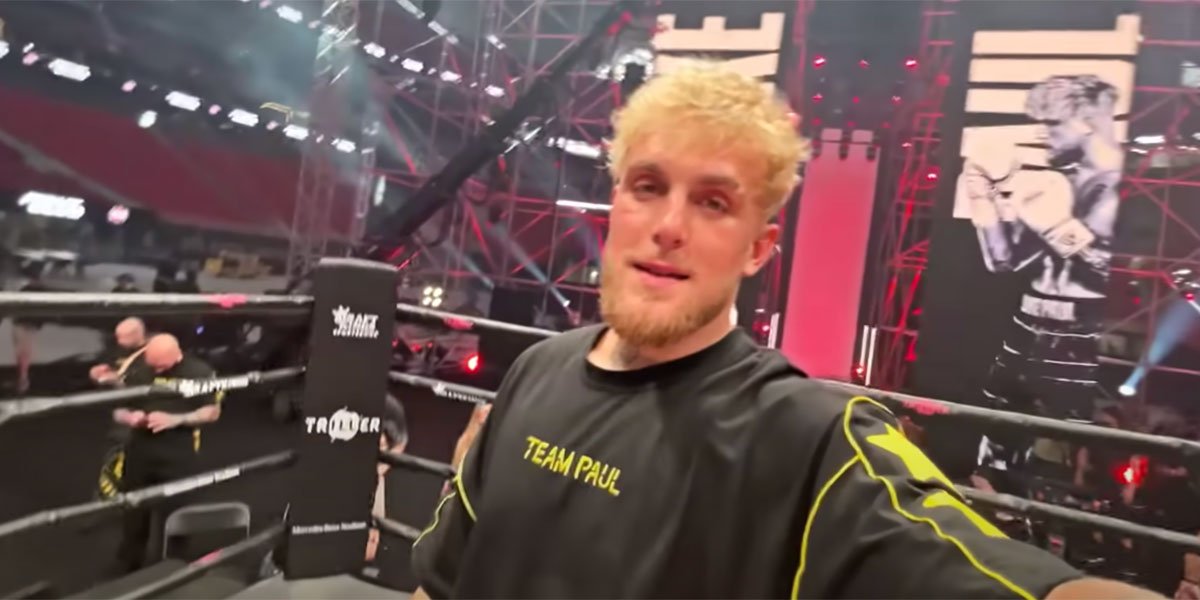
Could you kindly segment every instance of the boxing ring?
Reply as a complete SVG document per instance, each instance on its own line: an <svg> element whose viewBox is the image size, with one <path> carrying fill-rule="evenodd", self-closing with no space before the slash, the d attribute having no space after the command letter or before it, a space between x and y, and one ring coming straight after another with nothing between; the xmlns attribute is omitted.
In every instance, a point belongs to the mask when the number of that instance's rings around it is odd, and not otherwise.
<svg viewBox="0 0 1200 600"><path fill-rule="evenodd" d="M249 556L270 552L279 570L221 596L235 598L406 598L409 594L379 585L361 576L369 529L377 529L381 535L411 544L421 533L414 525L372 516L371 500L377 481L376 468L379 463L448 480L456 475L451 464L379 449L380 424L389 382L426 390L449 402L486 403L496 399L493 391L390 370L396 320L458 332L498 331L536 339L551 336L554 332L395 303L395 270L387 265L352 259L324 259L314 273L312 296L278 296L137 294L0 293L0 314L123 317L130 315L214 315L282 317L309 322L306 364L197 380L0 402L0 434L10 421L89 407L116 407L145 398L165 396L195 396L239 390L298 387L302 393L301 418L294 423L297 447L247 460L174 481L119 493L110 498L40 511L0 524L0 538L118 515L127 509L147 507L266 472L288 470L292 477L284 519L191 562L165 561L118 586L114 581L91 589L82 597L137 598L185 597L188 585ZM1099 443L1130 453L1177 460L1200 471L1200 443L981 408L828 381L848 395L873 397L898 415L962 423L989 432L1002 430L1077 443ZM1200 554L1200 540L1193 533L1176 532L1026 498L961 487L958 492L969 504L1020 518L1059 522ZM48 588L46 582L30 581L27 587L8 592L14 598L37 598Z"/></svg>

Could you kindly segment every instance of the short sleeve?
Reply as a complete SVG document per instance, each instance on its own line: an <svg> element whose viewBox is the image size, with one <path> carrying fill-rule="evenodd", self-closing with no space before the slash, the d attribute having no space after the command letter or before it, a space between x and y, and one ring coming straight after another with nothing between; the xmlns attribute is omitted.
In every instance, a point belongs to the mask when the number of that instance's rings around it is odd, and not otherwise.
<svg viewBox="0 0 1200 600"><path fill-rule="evenodd" d="M833 425L819 463L815 496L805 522L800 559L793 586L793 597L830 598L1043 598L1058 585L1083 575L1046 551L1011 539L967 505L944 474L902 434L892 414L874 401L861 397L850 400L843 415Z"/></svg>
<svg viewBox="0 0 1200 600"><path fill-rule="evenodd" d="M482 470L481 449L486 443L486 437L492 423L490 417L464 458L452 483L450 492L441 499L435 510L432 521L413 544L412 559L413 570L422 589L432 598L446 598L451 596L458 577L460 563L476 519L473 501L479 498L482 486Z"/></svg>

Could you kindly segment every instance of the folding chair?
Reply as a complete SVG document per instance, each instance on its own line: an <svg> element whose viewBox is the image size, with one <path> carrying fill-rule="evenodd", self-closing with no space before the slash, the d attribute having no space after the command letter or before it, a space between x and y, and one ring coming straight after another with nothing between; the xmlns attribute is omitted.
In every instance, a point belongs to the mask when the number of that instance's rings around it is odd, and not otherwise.
<svg viewBox="0 0 1200 600"><path fill-rule="evenodd" d="M164 524L163 535L163 559L172 558L181 558L185 560L194 560L200 556L172 556L173 541L201 538L206 542L212 540L217 544L212 547L197 547L205 544L187 544L188 554L205 554L249 537L251 516L249 507L245 503L235 502L188 505L177 509L168 516Z"/></svg>

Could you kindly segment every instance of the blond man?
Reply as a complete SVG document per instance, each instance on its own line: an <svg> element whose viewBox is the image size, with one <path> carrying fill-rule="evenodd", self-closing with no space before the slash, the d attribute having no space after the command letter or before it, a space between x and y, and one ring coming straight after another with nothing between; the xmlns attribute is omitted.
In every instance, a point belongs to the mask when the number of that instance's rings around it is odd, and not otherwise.
<svg viewBox="0 0 1200 600"><path fill-rule="evenodd" d="M593 598L808 597L1133 597L1144 592L1119 584L1088 579L1045 552L1008 539L965 505L949 482L900 432L894 416L866 398L851 398L810 381L776 352L758 347L729 321L740 280L757 272L770 258L780 228L770 221L794 188L806 149L786 106L755 81L713 63L694 62L645 84L614 119L615 135L611 145L612 209L602 268L601 308L605 323L564 333L526 351L508 373L490 415L460 466L459 475L414 549L414 567L422 587L415 597Z"/></svg>

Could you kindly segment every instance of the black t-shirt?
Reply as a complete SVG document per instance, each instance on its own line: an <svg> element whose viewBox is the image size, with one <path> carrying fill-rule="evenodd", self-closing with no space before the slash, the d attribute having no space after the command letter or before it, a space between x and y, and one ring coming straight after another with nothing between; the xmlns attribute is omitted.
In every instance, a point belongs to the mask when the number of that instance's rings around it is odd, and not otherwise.
<svg viewBox="0 0 1200 600"><path fill-rule="evenodd" d="M526 351L507 375L488 421L461 468L453 490L439 505L431 524L414 545L414 571L431 597L572 598L663 597L768 597L1037 598L1081 574L1044 551L1010 539L969 508L937 468L901 434L892 414L869 399L848 397L807 379L776 352L758 347L738 329L704 351L679 360L632 372L605 372L585 360L603 328L588 327L561 334Z"/></svg>
<svg viewBox="0 0 1200 600"><path fill-rule="evenodd" d="M199 449L199 430L192 427L182 426L156 433L143 428L134 429L130 435L129 446L131 451L151 453L161 455L193 454ZM144 411L148 413L159 411L174 414L180 414L194 411L206 405L220 402L223 392L192 397L172 396L159 396L137 401L130 408ZM152 384L171 385L175 380L190 379L204 379L213 377L215 373L213 369L200 359L185 354L183 359L171 369L153 376Z"/></svg>

